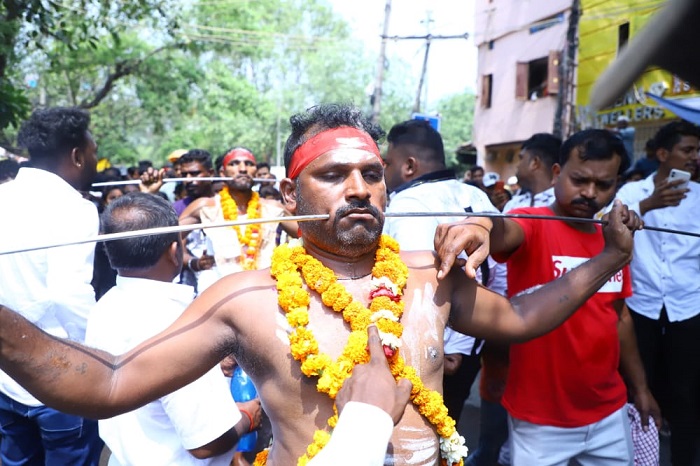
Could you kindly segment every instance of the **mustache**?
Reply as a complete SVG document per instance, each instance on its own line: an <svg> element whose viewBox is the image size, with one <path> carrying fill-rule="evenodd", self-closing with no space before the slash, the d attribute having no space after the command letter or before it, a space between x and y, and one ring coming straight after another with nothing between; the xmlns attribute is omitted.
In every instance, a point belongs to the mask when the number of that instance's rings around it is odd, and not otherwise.
<svg viewBox="0 0 700 466"><path fill-rule="evenodd" d="M601 208L598 203L593 200L584 198L578 198L571 201L571 205L584 205L588 207L588 208L592 210L597 211Z"/></svg>
<svg viewBox="0 0 700 466"><path fill-rule="evenodd" d="M378 220L382 220L382 214L379 209L374 206L368 201L352 201L345 206L341 207L336 210L336 218L341 218L349 214L353 210L358 209L362 209L366 210L374 217Z"/></svg>

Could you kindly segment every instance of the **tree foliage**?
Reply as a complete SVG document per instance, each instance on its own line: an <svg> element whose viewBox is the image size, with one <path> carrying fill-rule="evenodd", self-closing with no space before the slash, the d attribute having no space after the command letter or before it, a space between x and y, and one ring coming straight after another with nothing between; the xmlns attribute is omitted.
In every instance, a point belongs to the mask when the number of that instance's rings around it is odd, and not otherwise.
<svg viewBox="0 0 700 466"><path fill-rule="evenodd" d="M360 43L351 39L348 24L337 16L324 0L259 0L255 1L201 0L186 3L175 0L77 0L67 3L48 0L0 0L0 133L8 145L18 124L32 107L66 105L90 109L100 155L115 163L131 165L142 158L160 162L174 149L199 147L218 155L236 144L248 147L261 159L275 162L280 144L288 133L287 117L312 105L327 102L351 102L369 111L369 101L365 90L373 80L375 58L367 55ZM414 80L403 64L394 61L386 76L381 123L387 129L395 122L409 118ZM26 86L27 76L34 76L37 85Z"/></svg>
<svg viewBox="0 0 700 466"><path fill-rule="evenodd" d="M441 133L443 140L448 165L455 167L459 165L455 152L458 147L472 139L473 118L475 101L475 95L469 92L465 92L445 97L436 103L436 109L441 117Z"/></svg>

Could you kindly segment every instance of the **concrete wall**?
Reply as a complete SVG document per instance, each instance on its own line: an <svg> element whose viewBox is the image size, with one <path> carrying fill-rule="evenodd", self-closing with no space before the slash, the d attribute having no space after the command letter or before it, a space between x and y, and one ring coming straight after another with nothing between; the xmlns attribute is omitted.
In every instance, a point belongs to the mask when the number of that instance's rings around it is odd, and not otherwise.
<svg viewBox="0 0 700 466"><path fill-rule="evenodd" d="M550 95L531 100L516 99L516 71L518 62L527 62L548 56L550 51L563 51L565 44L570 0L478 0L476 5L475 40L479 49L478 56L477 99L475 112L473 141L478 151L479 162L488 164L485 147L522 141L537 132L552 132L556 107L556 95ZM482 108L482 75L493 75L490 108ZM529 29L560 13L564 13L564 17L559 20L548 22L551 26L533 33Z"/></svg>

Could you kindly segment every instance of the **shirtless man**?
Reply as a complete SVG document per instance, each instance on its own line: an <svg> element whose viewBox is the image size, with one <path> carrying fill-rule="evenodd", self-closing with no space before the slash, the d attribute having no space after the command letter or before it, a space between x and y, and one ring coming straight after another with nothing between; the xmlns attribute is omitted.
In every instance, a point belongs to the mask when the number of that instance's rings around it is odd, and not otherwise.
<svg viewBox="0 0 700 466"><path fill-rule="evenodd" d="M180 224L206 224L240 219L282 217L285 213L285 209L279 202L261 198L253 189L253 179L257 169L254 155L249 150L239 147L231 150L224 156L222 164L223 175L232 179L226 182L224 189L213 197L201 197L190 204L180 215ZM194 267L198 273L199 293L223 276L244 270L254 270L269 267L272 252L276 244L277 223L267 223L228 228L218 228L206 230L207 240L207 253L214 256L214 266ZM297 226L295 222L284 222L283 225L289 234L296 236Z"/></svg>
<svg viewBox="0 0 700 466"><path fill-rule="evenodd" d="M294 465L312 441L314 430L323 428L332 412L333 401L316 390L316 380L302 375L299 363L291 357L288 336L291 329L278 305L276 283L267 269L226 276L200 295L171 327L124 355L116 356L50 337L10 310L0 306L0 366L47 404L66 411L98 418L108 417L135 408L193 381L231 352L254 381L265 409L273 424L274 443L267 459L270 465ZM404 330L399 354L412 366L426 387L440 391L443 366L443 330L448 320L457 331L487 339L523 341L550 331L565 320L631 258L633 232L640 227L639 218L617 203L604 230L606 245L602 253L557 280L510 301L479 286L455 266L456 248L442 247L444 257L437 260L432 252L401 253L409 273L403 296L405 307L401 321ZM354 298L367 306L370 281L382 228L386 194L382 162L375 142L383 133L352 107L325 105L291 118L292 132L284 150L288 177L281 184L289 211L295 214L329 214L329 221L301 223L305 251L331 269ZM438 465L440 453L437 432L418 411L411 402L395 429L388 448L387 465ZM335 358L341 353L350 331L340 316L324 306L315 292L310 292L308 329L314 333L321 351ZM460 238L445 237L448 243L468 244L467 273L473 277L474 269L486 256L489 219L473 219L474 229L460 229Z"/></svg>

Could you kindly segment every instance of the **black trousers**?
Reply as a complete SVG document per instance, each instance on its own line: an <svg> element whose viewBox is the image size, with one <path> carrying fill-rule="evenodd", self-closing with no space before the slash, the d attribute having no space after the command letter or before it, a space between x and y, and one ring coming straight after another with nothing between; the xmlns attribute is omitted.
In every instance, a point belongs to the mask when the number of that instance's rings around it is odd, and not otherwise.
<svg viewBox="0 0 700 466"><path fill-rule="evenodd" d="M443 375L443 397L450 416L458 423L464 403L469 395L471 387L481 367L480 359L480 355L462 355L462 361L457 371L452 375Z"/></svg>
<svg viewBox="0 0 700 466"><path fill-rule="evenodd" d="M671 430L671 456L673 466L692 466L700 458L696 458L700 441L700 314L692 318L676 322L669 322L666 310L662 309L660 318L656 320L645 317L630 309L634 324L640 354L652 392L661 406L664 417L668 420Z"/></svg>

